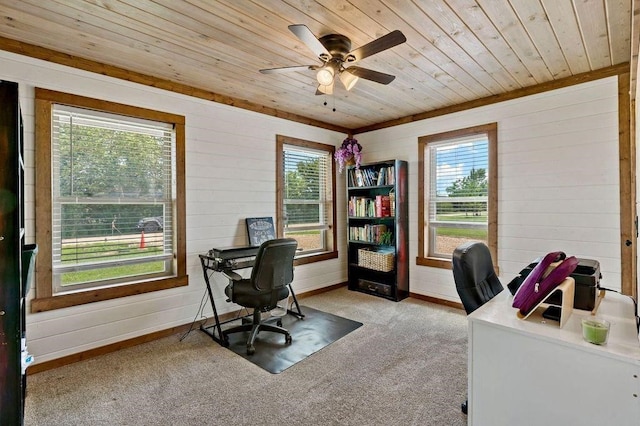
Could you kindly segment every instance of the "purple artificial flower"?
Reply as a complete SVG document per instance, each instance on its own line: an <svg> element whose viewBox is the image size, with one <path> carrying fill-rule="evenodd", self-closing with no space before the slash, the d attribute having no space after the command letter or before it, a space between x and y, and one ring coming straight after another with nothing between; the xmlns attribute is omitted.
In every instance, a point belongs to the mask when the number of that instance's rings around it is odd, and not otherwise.
<svg viewBox="0 0 640 426"><path fill-rule="evenodd" d="M336 150L335 154L335 158L339 165L339 172L341 173L346 163L352 160L355 162L356 168L359 168L361 163L361 155L362 147L355 138L348 137L344 139L340 148Z"/></svg>

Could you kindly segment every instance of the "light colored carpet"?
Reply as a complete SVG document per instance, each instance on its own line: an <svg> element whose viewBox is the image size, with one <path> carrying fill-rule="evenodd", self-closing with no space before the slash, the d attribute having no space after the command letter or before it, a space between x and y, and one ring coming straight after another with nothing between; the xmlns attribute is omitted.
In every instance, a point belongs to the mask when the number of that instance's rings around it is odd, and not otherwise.
<svg viewBox="0 0 640 426"><path fill-rule="evenodd" d="M342 288L302 299L304 305L363 323L361 327L276 376L267 372L214 342L202 332L194 329L182 342L177 335L34 375L28 377L25 425L288 425L467 425L467 418L460 410L460 403L466 399L467 371L467 321L464 311L409 298L397 303Z"/></svg>

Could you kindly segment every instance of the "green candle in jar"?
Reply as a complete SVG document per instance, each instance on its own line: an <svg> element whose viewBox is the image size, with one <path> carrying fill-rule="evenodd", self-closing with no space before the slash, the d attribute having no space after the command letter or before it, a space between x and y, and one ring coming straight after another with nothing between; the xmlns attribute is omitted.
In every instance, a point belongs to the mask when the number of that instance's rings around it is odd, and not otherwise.
<svg viewBox="0 0 640 426"><path fill-rule="evenodd" d="M583 319L582 321L583 335L584 339L589 342L595 344L601 345L606 343L608 335L609 329L609 323L603 320L589 319Z"/></svg>

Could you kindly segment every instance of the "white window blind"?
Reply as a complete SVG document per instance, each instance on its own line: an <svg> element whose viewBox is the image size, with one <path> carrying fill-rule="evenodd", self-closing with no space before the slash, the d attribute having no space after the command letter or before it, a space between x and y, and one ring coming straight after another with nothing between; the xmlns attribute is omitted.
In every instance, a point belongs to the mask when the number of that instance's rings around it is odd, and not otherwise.
<svg viewBox="0 0 640 426"><path fill-rule="evenodd" d="M56 104L53 109L52 126L52 163L53 167L52 196L52 209L54 292L130 282L132 278L171 275L174 248L173 215L173 204L175 196L175 172L174 131L172 125L113 114Z"/></svg>
<svg viewBox="0 0 640 426"><path fill-rule="evenodd" d="M332 204L330 165L331 158L328 152L286 145L283 151L283 157L284 195L283 199L284 215L284 232L286 236L294 236L303 233L321 235L317 240L320 245L312 244L312 247L301 245L304 251L322 250L326 249L324 233L331 226Z"/></svg>
<svg viewBox="0 0 640 426"><path fill-rule="evenodd" d="M488 219L488 139L485 134L437 142L433 142L428 145L429 171L429 204L428 202L430 240L429 249L429 257L451 257L451 244L458 244L464 240L477 240L486 242L487 237Z"/></svg>

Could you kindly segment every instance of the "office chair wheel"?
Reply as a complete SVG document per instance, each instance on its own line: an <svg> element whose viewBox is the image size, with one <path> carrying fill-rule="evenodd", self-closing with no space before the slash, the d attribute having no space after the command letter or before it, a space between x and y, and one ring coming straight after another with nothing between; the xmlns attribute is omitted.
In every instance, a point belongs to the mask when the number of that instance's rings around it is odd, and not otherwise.
<svg viewBox="0 0 640 426"><path fill-rule="evenodd" d="M467 414L468 414L468 401L466 401L461 404L461 409L462 413Z"/></svg>
<svg viewBox="0 0 640 426"><path fill-rule="evenodd" d="M291 344L292 342L292 338L290 334L288 334L285 336L285 340L286 344Z"/></svg>
<svg viewBox="0 0 640 426"><path fill-rule="evenodd" d="M255 347L252 345L247 345L247 355L253 355L255 352Z"/></svg>
<svg viewBox="0 0 640 426"><path fill-rule="evenodd" d="M277 326L281 327L283 326L282 321L283 320L279 320L276 322Z"/></svg>

